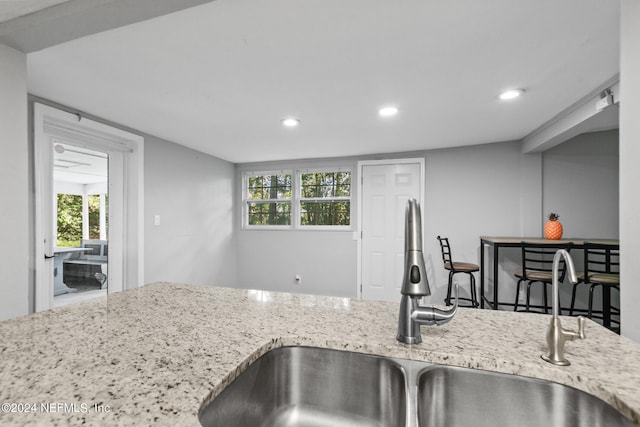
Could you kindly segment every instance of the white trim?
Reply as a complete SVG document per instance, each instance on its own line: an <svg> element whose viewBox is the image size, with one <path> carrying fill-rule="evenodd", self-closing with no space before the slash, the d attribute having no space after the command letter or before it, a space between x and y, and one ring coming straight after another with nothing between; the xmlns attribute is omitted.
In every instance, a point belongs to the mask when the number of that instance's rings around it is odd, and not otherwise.
<svg viewBox="0 0 640 427"><path fill-rule="evenodd" d="M243 176L257 176L272 175L293 174L295 168L286 168L282 169L268 169L252 171L242 171Z"/></svg>
<svg viewBox="0 0 640 427"><path fill-rule="evenodd" d="M99 239L103 240L107 240L106 231L106 193L100 193L99 196Z"/></svg>
<svg viewBox="0 0 640 427"><path fill-rule="evenodd" d="M117 247L110 247L110 254L122 259L122 278L119 285L109 289L114 291L142 286L144 280L144 137L36 102L34 106L34 146L36 198L36 219L44 209L51 210L43 203L45 192L53 193L53 188L47 190L47 186L52 184L52 176L47 178L49 169L45 165L53 163L46 158L52 137L70 142L74 145L108 152L113 156L121 159L120 184L123 200L121 223L119 227L110 220L110 230L117 232L120 237L122 248L119 256ZM53 306L53 283L46 285L47 268L42 253L52 255L54 242L46 242L43 250L42 245L45 241L46 225L36 220L35 235L36 247L36 269L35 310L40 311ZM110 266L109 274L118 274Z"/></svg>
<svg viewBox="0 0 640 427"><path fill-rule="evenodd" d="M241 230L292 230L293 226L294 206L293 202L295 171L294 169L269 169L261 171L246 171L242 172L242 203ZM291 203L291 223L288 225L248 225L248 204L250 200L247 193L248 181L249 177L262 176L266 176L267 175L291 175L291 198L287 199L261 199L255 200L251 199L251 201L258 203L270 203L274 202Z"/></svg>
<svg viewBox="0 0 640 427"><path fill-rule="evenodd" d="M303 173L313 173L334 172L349 172L353 173L353 167L349 166L333 166L329 165L329 166L305 167L296 168L296 171Z"/></svg>
<svg viewBox="0 0 640 427"><path fill-rule="evenodd" d="M357 240L357 261L356 284L356 294L358 299L362 299L362 221L363 215L362 208L363 202L362 198L363 190L363 166L385 165L406 164L420 164L420 205L422 206L425 201L426 176L425 167L425 157L419 157L417 158L386 159L380 160L366 160L357 162L357 213L358 218L356 230L354 233L354 239ZM425 224L424 217L424 207L421 210L422 219L421 217L422 224ZM423 233L422 240L424 243L424 226L422 232ZM352 186L353 184L353 176L352 178Z"/></svg>
<svg viewBox="0 0 640 427"><path fill-rule="evenodd" d="M47 111L43 118L43 129L45 133L54 135L63 142L68 141L73 145L79 147L92 149L98 151L102 151L106 143L111 151L133 151L136 145L135 140L132 135L138 138L142 138L128 132L85 118L80 115L75 115L48 107L54 111Z"/></svg>
<svg viewBox="0 0 640 427"><path fill-rule="evenodd" d="M293 210L295 214L295 229L301 230L330 231L353 231L353 215L354 211L353 194L353 186L354 172L352 167L348 166L335 167L329 166L322 167L300 168L295 170L295 193ZM351 176L351 188L349 197L321 198L302 198L302 174L313 173L326 173L328 172L349 172ZM350 223L348 226L342 225L301 225L301 202L310 200L325 201L346 201L350 202Z"/></svg>
<svg viewBox="0 0 640 427"><path fill-rule="evenodd" d="M354 178L354 172L353 167L344 165L338 166L329 166L306 167L296 168L280 168L260 170L242 171L242 189L241 230L248 230L311 231L332 231L351 232L354 228L354 204L353 200ZM335 172L349 172L351 175L351 195L347 198L339 198L323 199L321 200L337 201L343 199L350 202L350 226L328 225L301 225L300 221L301 183L301 175L304 173L317 173ZM289 225L248 225L248 204L251 200L247 198L248 177L265 176L267 175L291 175L291 199L268 199L252 200L257 203L271 203L276 202L291 203L291 221Z"/></svg>
<svg viewBox="0 0 640 427"><path fill-rule="evenodd" d="M51 151L42 148L43 144L51 143L44 131L42 126L37 125L44 122L44 110L36 103L34 110L34 152L35 216L34 238L35 256L35 288L34 297L35 301L34 308L36 312L53 307L53 290L54 284L52 276L54 243L46 238L46 230L53 230L53 203L41 203L46 193L53 194L53 156Z"/></svg>
<svg viewBox="0 0 640 427"><path fill-rule="evenodd" d="M89 239L89 215L88 198L88 194L84 194L80 197L82 197L82 239ZM54 226L53 230L56 231L57 227ZM55 210L56 214L57 214L57 209ZM54 198L56 195L54 192Z"/></svg>

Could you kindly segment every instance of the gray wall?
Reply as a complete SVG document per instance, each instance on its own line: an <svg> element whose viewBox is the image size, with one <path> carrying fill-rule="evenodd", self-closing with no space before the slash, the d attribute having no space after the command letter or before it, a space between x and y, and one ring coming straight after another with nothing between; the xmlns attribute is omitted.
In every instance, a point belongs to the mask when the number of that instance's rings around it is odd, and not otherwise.
<svg viewBox="0 0 640 427"><path fill-rule="evenodd" d="M29 306L29 238L30 234L29 213L29 171L27 110L26 55L0 44L0 199L3 203L0 207L0 234L2 241L0 248L0 320L29 313Z"/></svg>
<svg viewBox="0 0 640 427"><path fill-rule="evenodd" d="M239 193L231 164L149 136L145 148L145 233L145 255L147 281L164 280L349 296L356 296L356 245L351 232L310 232L238 231L238 209L234 205ZM612 134L602 133L577 138L544 154L544 167L535 156L519 154L519 143L502 143L419 153L426 158L427 217L425 225L427 259L436 302L442 299L446 277L440 263L435 234L450 234L456 256L472 263L479 260L478 236L494 234L541 234L544 213L551 206L561 213L569 234L609 237L609 233L617 228L617 213L599 214L595 224L583 221L572 213L591 210L591 200L565 201L566 189L548 183L569 181L575 172L592 167L594 159L604 160L600 166L613 167L613 152L601 153L604 144L611 148ZM0 46L3 65L1 79L3 97L0 101L3 155L0 159L3 182L13 183L1 187L3 199L15 201L11 211L3 210L0 226L6 239L12 242L12 248L1 249L0 317L4 318L26 313L28 309L29 269L28 264L29 210L26 78L24 55ZM620 151L621 209L620 234L627 263L623 262L623 280L633 281L635 245L625 243L638 236L637 222L638 202L634 196L639 180L636 161L638 157L636 141L640 137L637 122L626 106L623 113ZM635 314L633 304L640 296L635 288L629 287L623 295L623 309L629 325L636 325L640 316ZM638 67L637 60L626 62L627 89L637 91L639 84L630 71ZM505 253L503 276L509 278L517 262L516 258ZM611 180L598 182L599 194L616 194L615 182ZM571 194L590 194L592 184L581 178ZM637 47L631 37L622 37L629 58ZM152 226L153 214L161 214L161 226ZM297 273L303 277L303 285L295 285L293 278ZM623 326L623 333L633 335L635 329ZM611 178L615 173L609 168L605 174ZM605 181L613 187L609 190L602 186ZM356 159L347 159L347 163L356 164Z"/></svg>
<svg viewBox="0 0 640 427"><path fill-rule="evenodd" d="M328 160L321 159L313 160L243 164L236 166L236 199L238 203L235 215L235 222L237 230L237 244L238 264L237 287L344 297L356 298L356 263L357 243L353 238L353 231L324 231L270 230L242 230L242 207L240 203L240 194L242 194L242 171L265 171L274 168L295 168L333 166L350 166L355 171L357 161L352 158ZM300 285L295 282L295 275L300 275L302 279ZM357 195L354 185L353 200L354 206ZM352 182L358 179L353 175Z"/></svg>
<svg viewBox="0 0 640 427"><path fill-rule="evenodd" d="M356 298L356 244L350 232L331 231L327 232L311 231L243 230L238 233L238 287L245 288ZM295 284L295 275L300 275L302 279L300 284Z"/></svg>
<svg viewBox="0 0 640 427"><path fill-rule="evenodd" d="M145 136L145 225L145 282L167 281L208 285L234 286L236 282L236 255L233 225L234 193L234 166L229 162L150 136ZM153 215L160 215L160 225L153 225Z"/></svg>
<svg viewBox="0 0 640 427"><path fill-rule="evenodd" d="M480 236L508 236L521 235L522 215L520 196L522 191L528 191L528 184L523 182L521 143L509 142L432 151L426 153L426 192L425 215L425 248L427 269L434 272L430 277L432 293L431 302L441 304L446 294L448 274L443 267L437 235L449 238L455 260L479 264L480 254ZM500 265L500 280L502 296L510 300L515 293L506 285L511 282L512 272L517 266L517 260L512 256L504 256L509 252L503 250ZM461 296L468 296L468 280L462 275L455 275L461 286ZM476 275L479 293L479 275Z"/></svg>
<svg viewBox="0 0 640 427"><path fill-rule="evenodd" d="M640 169L638 162L640 158L640 87L640 45L640 3L636 0L623 0L621 15L621 92L620 127L620 217L621 254L622 334L640 343L640 311L637 306L640 301L640 288L637 284L640 273L640 244L640 223L639 219L640 205L639 197Z"/></svg>
<svg viewBox="0 0 640 427"><path fill-rule="evenodd" d="M579 135L543 153L543 211L541 228L547 219L546 215L551 212L559 213L563 229L563 237L618 239L619 235L619 130L604 131ZM576 300L576 308L586 308L588 303L588 287L579 285ZM571 286L567 284L560 288L561 301L567 308L571 300ZM571 253L578 271L583 271L583 252L574 249ZM599 290L594 297L594 309L602 307ZM612 303L619 307L619 295L615 290L612 294Z"/></svg>
<svg viewBox="0 0 640 427"><path fill-rule="evenodd" d="M543 210L545 215L551 212L559 213L565 237L606 238L619 238L619 193L618 189L619 173L619 135L617 130L580 135L543 153Z"/></svg>
<svg viewBox="0 0 640 427"><path fill-rule="evenodd" d="M83 116L143 136L145 140L144 151L144 263L145 283L156 281L169 281L207 285L236 286L236 256L233 218L234 204L234 168L233 164L171 142L119 125L82 112ZM39 102L74 114L77 110L31 95L30 102ZM160 215L160 225L153 226L153 214ZM28 287L33 288L34 284L32 278Z"/></svg>
<svg viewBox="0 0 640 427"><path fill-rule="evenodd" d="M618 234L618 208L616 202L604 203L596 208L592 207L595 189L599 200L618 196L617 159L618 153L617 130L581 135L543 154L522 154L520 142L507 142L405 154L400 157L425 157L426 199L424 205L425 261L432 291L431 303L441 303L445 296L448 276L442 265L436 235L449 236L456 260L478 263L480 258L479 236L523 236L542 237L546 211L551 206L566 219L567 236L617 238ZM240 215L238 211L238 287L352 297L356 296L357 245L350 232L240 230ZM505 249L501 251L499 276L501 301L513 301L515 297L515 280L513 274L520 264L520 249ZM240 186L242 170L266 170L294 165L307 168L315 163L308 160L297 162L237 165L236 182ZM356 172L357 159L324 160L316 162L318 166L351 163ZM467 293L466 279L460 278L462 295ZM294 281L295 274L303 275L303 284L297 285ZM565 302L571 288L566 286L562 297ZM492 286L493 278L488 277L487 285ZM534 302L540 298L534 293Z"/></svg>
<svg viewBox="0 0 640 427"><path fill-rule="evenodd" d="M438 234L449 237L455 259L478 264L480 259L479 236L520 236L543 237L543 226L550 211L560 212L567 237L606 238L618 238L618 132L614 130L580 135L542 154L521 154L521 145L517 143L500 143L426 152L426 174L425 247L427 268L430 274L433 303L441 303L445 295L448 276L442 265L439 246L435 238ZM520 266L520 250L507 248L500 251L499 265L500 301L515 301L515 280L513 274ZM564 306L569 306L571 286L561 287L561 301ZM575 307L586 307L587 298L586 289L580 289ZM468 282L463 275L456 275L462 286L461 293L467 294ZM489 290L494 283L489 270L486 282ZM534 290L532 297L534 303L539 302L541 294ZM581 253L574 253L578 267L582 261ZM491 258L488 248L485 253L487 264Z"/></svg>

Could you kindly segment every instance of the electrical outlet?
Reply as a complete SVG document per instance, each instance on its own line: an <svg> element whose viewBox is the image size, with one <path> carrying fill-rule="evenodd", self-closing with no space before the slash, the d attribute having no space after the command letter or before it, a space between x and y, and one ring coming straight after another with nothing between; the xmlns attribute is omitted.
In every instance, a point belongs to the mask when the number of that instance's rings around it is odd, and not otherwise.
<svg viewBox="0 0 640 427"><path fill-rule="evenodd" d="M295 275L295 282L296 284L300 284L302 283L302 279L300 275Z"/></svg>

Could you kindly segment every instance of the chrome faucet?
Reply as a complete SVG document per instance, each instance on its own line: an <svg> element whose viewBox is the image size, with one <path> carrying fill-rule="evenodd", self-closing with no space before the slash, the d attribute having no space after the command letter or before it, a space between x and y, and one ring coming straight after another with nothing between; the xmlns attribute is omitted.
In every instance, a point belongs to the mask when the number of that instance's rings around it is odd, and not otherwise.
<svg viewBox="0 0 640 427"><path fill-rule="evenodd" d="M571 331L563 328L558 314L559 308L559 269L560 259L564 258L569 274L569 281L573 284L577 283L577 278L573 261L568 252L563 249L559 249L555 254L553 259L552 280L552 316L546 337L548 345L549 353L541 355L542 359L555 365L566 366L571 364L564 356L564 346L566 341L585 338L584 330L585 320L582 316L578 316L578 331Z"/></svg>
<svg viewBox="0 0 640 427"><path fill-rule="evenodd" d="M422 233L420 207L418 202L414 199L408 199L405 218L405 265L403 282L401 290L402 296L400 306L397 340L407 344L418 344L422 342L420 325L439 325L449 322L456 313L458 305L458 287L456 283L456 292L454 306L450 309L445 310L432 306L420 306L418 299L431 294L426 273L422 248Z"/></svg>

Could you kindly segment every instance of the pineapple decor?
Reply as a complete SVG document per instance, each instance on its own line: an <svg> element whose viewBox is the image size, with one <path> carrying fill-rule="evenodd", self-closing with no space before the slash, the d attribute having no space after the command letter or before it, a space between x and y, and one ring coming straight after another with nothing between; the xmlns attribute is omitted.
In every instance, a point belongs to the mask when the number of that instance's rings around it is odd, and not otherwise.
<svg viewBox="0 0 640 427"><path fill-rule="evenodd" d="M562 238L563 233L563 229L562 224L558 221L559 215L553 212L548 215L548 219L549 219L546 223L544 227L544 233L546 238L550 240L558 240Z"/></svg>

